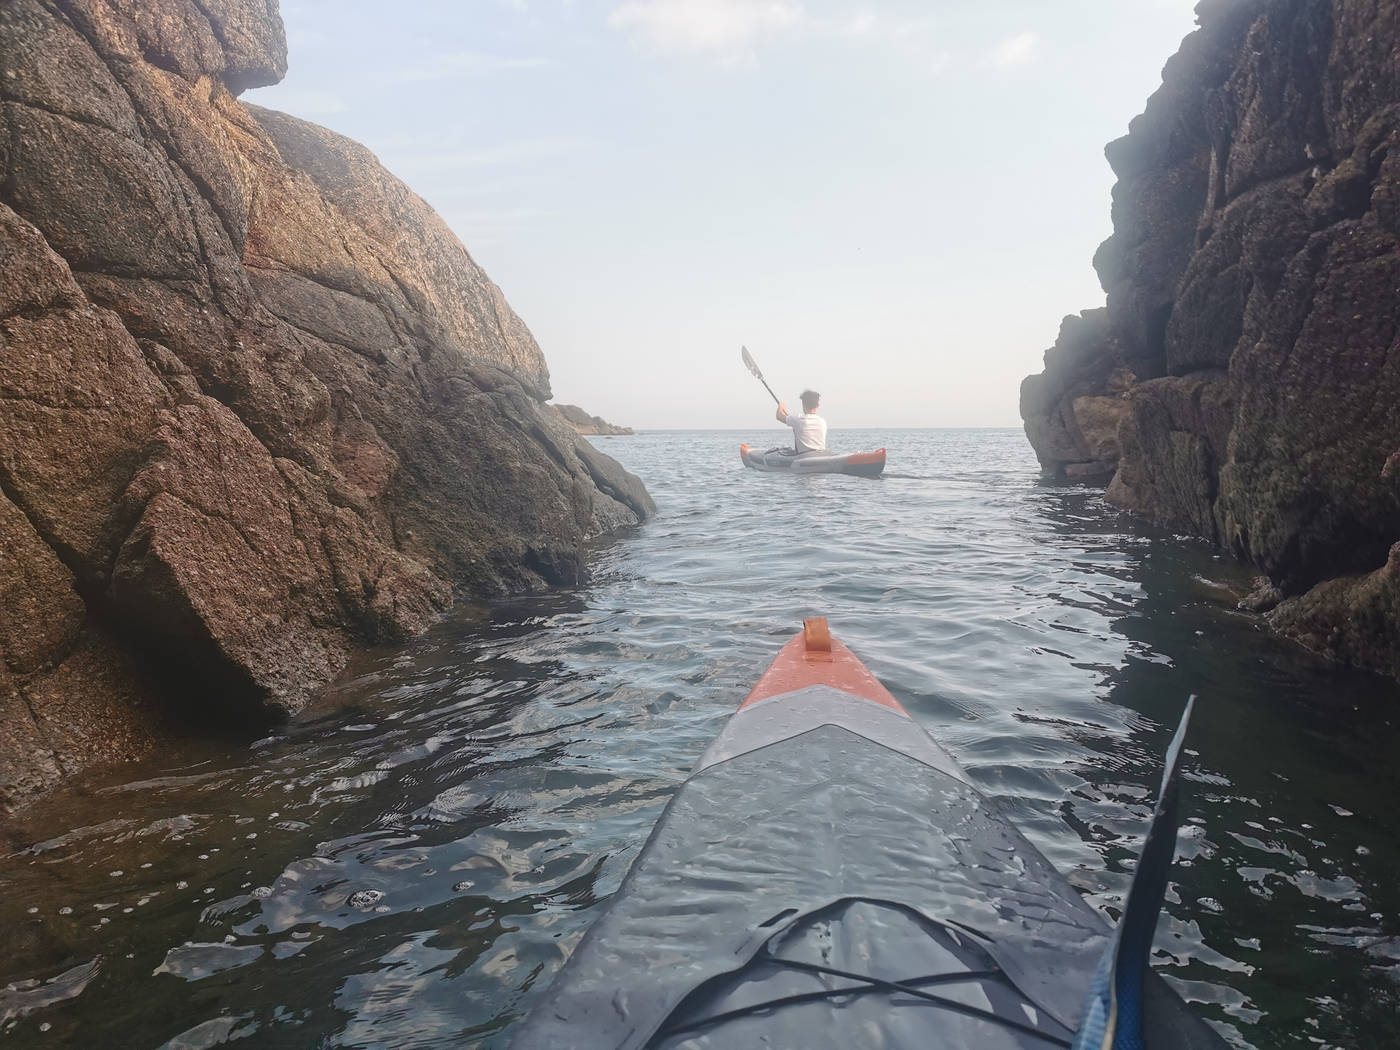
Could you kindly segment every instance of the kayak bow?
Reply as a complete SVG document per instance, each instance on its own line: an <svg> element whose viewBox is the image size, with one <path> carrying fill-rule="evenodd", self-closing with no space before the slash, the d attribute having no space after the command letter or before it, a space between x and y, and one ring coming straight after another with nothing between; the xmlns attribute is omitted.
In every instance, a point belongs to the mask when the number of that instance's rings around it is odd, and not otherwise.
<svg viewBox="0 0 1400 1050"><path fill-rule="evenodd" d="M1118 957L1105 923L1033 846L990 807L961 770L848 648L830 636L825 619L812 619L780 652L671 800L624 882L512 1042L515 1048L841 1048L1036 1050L1073 1045L1091 988L1102 989L1101 959ZM1157 975L1147 973L1142 1004L1146 1050L1222 1050L1226 1045Z"/></svg>

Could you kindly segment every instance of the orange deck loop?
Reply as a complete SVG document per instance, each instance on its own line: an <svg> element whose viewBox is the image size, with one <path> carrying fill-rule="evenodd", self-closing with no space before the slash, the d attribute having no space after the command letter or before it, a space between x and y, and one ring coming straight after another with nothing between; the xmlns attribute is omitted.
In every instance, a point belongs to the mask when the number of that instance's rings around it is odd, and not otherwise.
<svg viewBox="0 0 1400 1050"><path fill-rule="evenodd" d="M805 648L808 654L827 659L831 659L831 638L827 621L825 617L815 617L804 620L804 638Z"/></svg>

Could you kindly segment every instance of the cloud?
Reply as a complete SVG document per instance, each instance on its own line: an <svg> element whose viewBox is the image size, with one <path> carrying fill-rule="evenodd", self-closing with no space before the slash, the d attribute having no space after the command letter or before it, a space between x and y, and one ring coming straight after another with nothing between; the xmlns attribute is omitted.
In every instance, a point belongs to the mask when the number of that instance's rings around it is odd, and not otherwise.
<svg viewBox="0 0 1400 1050"><path fill-rule="evenodd" d="M1036 46L1036 36L1031 33L1024 33L1001 42L991 53L991 64L1001 68L1008 68L1026 64L1033 56Z"/></svg>
<svg viewBox="0 0 1400 1050"><path fill-rule="evenodd" d="M387 74L385 80L403 82L424 82L489 76L501 72L541 68L551 65L550 59L538 57L509 57L471 51L453 51L430 54L415 66Z"/></svg>
<svg viewBox="0 0 1400 1050"><path fill-rule="evenodd" d="M857 40L873 40L897 42L913 37L926 37L943 26L945 19L936 13L922 12L912 15L864 9L855 12L832 15L804 14L805 25L828 36Z"/></svg>
<svg viewBox="0 0 1400 1050"><path fill-rule="evenodd" d="M876 15L868 11L863 11L842 19L834 27L838 35L860 38L874 35L879 27L879 20Z"/></svg>
<svg viewBox="0 0 1400 1050"><path fill-rule="evenodd" d="M947 18L936 13L922 12L910 16L881 11L860 10L854 13L835 15L806 14L802 26L811 36L828 38L855 46L882 47L892 54L914 64L925 73L938 73L950 66L952 58L945 44Z"/></svg>
<svg viewBox="0 0 1400 1050"><path fill-rule="evenodd" d="M737 58L751 51L761 38L776 35L795 28L802 22L805 12L799 0L626 0L609 15L609 24L616 29L628 32L645 45L662 52L712 53L727 59Z"/></svg>

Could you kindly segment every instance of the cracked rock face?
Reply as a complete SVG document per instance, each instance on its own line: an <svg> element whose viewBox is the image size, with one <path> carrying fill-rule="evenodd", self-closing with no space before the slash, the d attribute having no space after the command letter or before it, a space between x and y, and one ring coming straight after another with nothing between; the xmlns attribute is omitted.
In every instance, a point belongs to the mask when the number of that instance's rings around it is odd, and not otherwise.
<svg viewBox="0 0 1400 1050"><path fill-rule="evenodd" d="M276 82L286 70L285 39L275 0L8 0L0 9L0 740L0 812L78 767L148 754L180 723L264 718L298 710L355 649L418 632L460 595L486 597L576 581L588 537L643 519L653 508L640 482L567 429L541 402L550 395L547 365L528 330L439 217L360 146L322 128L236 100L240 90Z"/></svg>
<svg viewBox="0 0 1400 1050"><path fill-rule="evenodd" d="M1163 85L1107 155L1119 179L1113 194L1114 232L1094 260L1108 297L1107 308L1067 322L1042 374L1024 380L1021 415L1043 467L1062 474L1109 477L1108 498L1170 527L1210 538L1263 568L1283 599L1269 619L1287 633L1336 658L1400 677L1400 580L1395 571L1400 522L1400 286L1400 5L1372 0L1205 0L1196 8L1200 25L1164 69ZM1120 416L1112 445L1084 424L1084 399L1117 398Z"/></svg>

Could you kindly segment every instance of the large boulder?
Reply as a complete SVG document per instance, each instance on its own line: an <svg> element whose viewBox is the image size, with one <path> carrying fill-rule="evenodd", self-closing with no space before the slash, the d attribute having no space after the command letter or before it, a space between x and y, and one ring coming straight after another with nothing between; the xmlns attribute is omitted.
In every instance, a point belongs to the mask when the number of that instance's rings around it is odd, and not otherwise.
<svg viewBox="0 0 1400 1050"><path fill-rule="evenodd" d="M0 451L0 812L83 765L145 755L187 718L262 720L297 711L356 649L418 632L459 596L487 597L577 581L589 537L643 519L653 507L639 482L583 441L542 404L550 394L547 364L528 329L442 221L362 147L316 125L237 101L239 91L278 80L287 68L284 32L274 0L6 0L0 11L0 163Z"/></svg>
<svg viewBox="0 0 1400 1050"><path fill-rule="evenodd" d="M1390 459L1400 446L1400 81L1400 7L1371 0L1208 0L1197 7L1199 26L1165 68L1163 85L1107 155L1119 180L1113 194L1114 231L1095 259L1108 299L1094 353L1051 350L1044 374L1025 381L1040 396L1022 402L1028 435L1046 469L1074 478L1091 458L1112 476L1107 497L1164 524L1213 539L1263 568L1284 601L1271 616L1280 629L1340 658L1395 674L1399 635L1391 551L1400 534L1400 491ZM1069 423L1084 395L1099 395L1126 370L1134 380L1118 430L1117 455L1103 442L1091 452L1082 426Z"/></svg>

